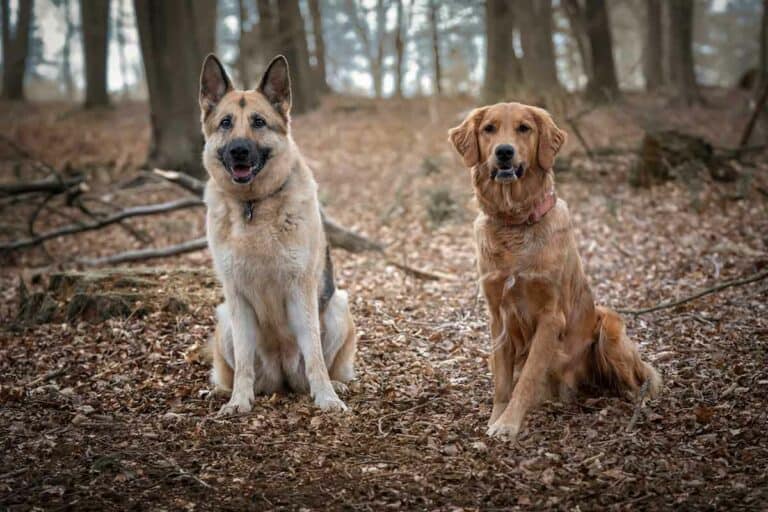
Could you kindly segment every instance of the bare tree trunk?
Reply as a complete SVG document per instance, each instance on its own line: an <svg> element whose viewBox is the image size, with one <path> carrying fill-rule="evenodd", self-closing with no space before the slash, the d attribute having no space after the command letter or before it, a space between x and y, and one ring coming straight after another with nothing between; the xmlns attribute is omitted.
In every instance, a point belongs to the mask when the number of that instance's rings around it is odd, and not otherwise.
<svg viewBox="0 0 768 512"><path fill-rule="evenodd" d="M439 6L435 0L430 0L429 5L429 20L431 31L433 57L434 73L434 92L438 95L442 95L442 77L439 40L439 21L438 17Z"/></svg>
<svg viewBox="0 0 768 512"><path fill-rule="evenodd" d="M505 100L511 89L522 84L523 79L521 66L513 45L513 29L515 25L513 3L506 0L486 0L485 5L486 49L486 65L483 92L483 99L485 103L493 103Z"/></svg>
<svg viewBox="0 0 768 512"><path fill-rule="evenodd" d="M109 16L109 0L81 0L81 22L85 63L86 87L85 108L95 108L104 107L109 104L107 85L108 32Z"/></svg>
<svg viewBox="0 0 768 512"><path fill-rule="evenodd" d="M384 0L378 0L376 10L376 53L372 63L372 71L375 97L380 98L383 96L383 72L384 50L386 19L386 10Z"/></svg>
<svg viewBox="0 0 768 512"><path fill-rule="evenodd" d="M697 102L700 98L695 74L693 52L693 22L694 0L676 0L667 4L670 17L670 61L671 81L675 88L677 98L685 104L690 105Z"/></svg>
<svg viewBox="0 0 768 512"><path fill-rule="evenodd" d="M646 0L646 33L644 53L644 70L646 86L646 90L650 92L656 91L664 84L663 69L663 38L662 9L661 0Z"/></svg>
<svg viewBox="0 0 768 512"><path fill-rule="evenodd" d="M257 0L257 8L259 16L259 30L262 49L262 57L265 62L270 62L274 55L278 46L277 37L277 18L274 7L269 0Z"/></svg>
<svg viewBox="0 0 768 512"><path fill-rule="evenodd" d="M396 10L397 14L394 41L396 62L395 63L395 97L399 98L403 98L404 56L405 49L404 32L404 11L403 0L396 0Z"/></svg>
<svg viewBox="0 0 768 512"><path fill-rule="evenodd" d="M10 8L8 0L1 0L0 5L2 9L3 73L3 83L2 98L10 100L24 100L23 84L26 68L26 62L29 50L29 40L33 9L33 0L19 0L18 15L12 37L10 25Z"/></svg>
<svg viewBox="0 0 768 512"><path fill-rule="evenodd" d="M328 92L330 89L328 85L327 78L325 48L325 41L323 31L323 25L322 21L323 17L320 2L320 0L309 0L308 3L311 17L314 45L315 50L314 55L316 63L314 70L316 82L323 93Z"/></svg>
<svg viewBox="0 0 768 512"><path fill-rule="evenodd" d="M200 178L207 176L201 164L202 139L197 101L200 69L205 55L214 50L214 36L216 13L216 0L134 0L134 4L149 95L152 133L148 165L157 168L178 170Z"/></svg>
<svg viewBox="0 0 768 512"><path fill-rule="evenodd" d="M523 52L523 71L528 87L542 92L546 95L562 91L557 75L553 37L553 21L551 0L517 0L515 14L519 22Z"/></svg>
<svg viewBox="0 0 768 512"><path fill-rule="evenodd" d="M125 29L129 22L125 21L127 17L123 0L118 0L118 8L115 25L115 35L117 43L119 67L122 79L122 93L124 96L127 92L128 62L126 54L126 42Z"/></svg>
<svg viewBox="0 0 768 512"><path fill-rule="evenodd" d="M759 68L760 76L760 80L758 81L763 87L768 86L768 0L763 0L763 7L760 36L760 63Z"/></svg>
<svg viewBox="0 0 768 512"><path fill-rule="evenodd" d="M64 10L65 24L66 25L64 42L61 54L61 75L65 90L66 97L70 101L74 99L75 89L71 65L71 59L72 53L71 46L75 31L75 27L72 18L70 0L64 0L62 4L62 9Z"/></svg>
<svg viewBox="0 0 768 512"><path fill-rule="evenodd" d="M580 4L579 0L563 0L562 4L568 18L570 27L580 55L583 72L586 77L588 82L593 79L593 67L587 26L587 22L584 11Z"/></svg>
<svg viewBox="0 0 768 512"><path fill-rule="evenodd" d="M247 90L251 85L251 80L249 74L249 68L248 64L250 56L246 50L246 43L247 39L245 27L247 16L247 9L245 4L245 0L238 0L239 31L238 46L238 52L237 65L240 83Z"/></svg>
<svg viewBox="0 0 768 512"><path fill-rule="evenodd" d="M589 37L592 68L592 76L587 85L587 96L590 101L596 102L609 101L619 96L619 89L613 53L613 44L608 9L604 0L586 0L585 9L585 16L588 21L587 26L587 32Z"/></svg>
<svg viewBox="0 0 768 512"><path fill-rule="evenodd" d="M278 12L278 28L279 42L278 51L286 56L291 67L292 97L292 111L298 114L314 109L318 104L317 88L312 75L312 71L309 61L309 53L303 19L298 0L282 0L280 4L280 8Z"/></svg>

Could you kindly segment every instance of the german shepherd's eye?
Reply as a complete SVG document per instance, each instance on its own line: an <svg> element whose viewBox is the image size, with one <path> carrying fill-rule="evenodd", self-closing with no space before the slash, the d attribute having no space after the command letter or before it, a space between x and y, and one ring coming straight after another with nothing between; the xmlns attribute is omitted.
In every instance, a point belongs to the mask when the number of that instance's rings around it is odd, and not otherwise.
<svg viewBox="0 0 768 512"><path fill-rule="evenodd" d="M231 116L226 116L220 121L219 126L220 129L227 130L231 128L232 126L232 120Z"/></svg>
<svg viewBox="0 0 768 512"><path fill-rule="evenodd" d="M525 124L522 124L517 127L517 132L523 134L528 132L531 131L531 127Z"/></svg>
<svg viewBox="0 0 768 512"><path fill-rule="evenodd" d="M261 128L266 126L267 124L266 120L262 117L257 114L252 117L251 124L253 128Z"/></svg>
<svg viewBox="0 0 768 512"><path fill-rule="evenodd" d="M487 133L494 133L496 130L496 126L492 124L488 124L483 127L483 131Z"/></svg>

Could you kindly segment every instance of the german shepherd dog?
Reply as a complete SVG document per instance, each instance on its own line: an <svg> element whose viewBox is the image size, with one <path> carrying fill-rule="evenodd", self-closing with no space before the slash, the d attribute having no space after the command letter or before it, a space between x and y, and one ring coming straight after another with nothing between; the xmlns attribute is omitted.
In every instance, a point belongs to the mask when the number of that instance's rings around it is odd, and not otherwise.
<svg viewBox="0 0 768 512"><path fill-rule="evenodd" d="M515 103L502 103L473 110L462 123L449 131L450 141L470 170L475 194L481 210L474 225L480 281L488 306L493 347L490 359L495 391L488 433L493 436L516 438L528 411L543 399L554 397L567 398L583 386L607 389L623 394L636 395L644 385L652 397L659 391L661 381L655 369L641 359L636 344L627 336L623 320L615 311L596 305L581 262L567 205L555 195L553 164L556 155L566 140L566 135L543 109Z"/></svg>
<svg viewBox="0 0 768 512"><path fill-rule="evenodd" d="M212 380L218 391L231 392L231 397L218 414L225 415L250 412L255 394L268 394L285 389L310 393L316 405L323 410L347 410L337 395L353 377L356 336L346 292L335 288L331 260L320 211L315 180L290 134L291 89L288 64L282 55L271 61L256 90L235 90L220 61L210 54L202 66L199 101L205 145L202 161L210 176L205 192L208 242L217 274L222 284L225 302L217 308L217 327L209 345L213 356Z"/></svg>

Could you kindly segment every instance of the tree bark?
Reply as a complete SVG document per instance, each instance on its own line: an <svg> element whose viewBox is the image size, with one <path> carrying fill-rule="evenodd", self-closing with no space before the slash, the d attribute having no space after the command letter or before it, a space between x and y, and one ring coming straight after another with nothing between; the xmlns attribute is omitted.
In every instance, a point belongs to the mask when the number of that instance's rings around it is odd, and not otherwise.
<svg viewBox="0 0 768 512"><path fill-rule="evenodd" d="M434 71L434 92L437 96L442 94L442 78L439 37L439 6L435 0L430 0L429 5L429 20L431 32L432 47Z"/></svg>
<svg viewBox="0 0 768 512"><path fill-rule="evenodd" d="M312 71L309 61L309 53L303 19L298 0L282 0L280 4L280 8L278 12L278 28L279 42L278 51L286 57L290 66L292 90L292 112L299 114L316 108L318 104L317 87L312 75Z"/></svg>
<svg viewBox="0 0 768 512"><path fill-rule="evenodd" d="M176 169L200 178L206 177L200 157L203 145L203 140L200 129L199 107L197 102L200 70L205 55L214 50L214 33L216 13L216 0L134 0L134 4L149 95L151 123L151 143L147 166L168 169Z"/></svg>
<svg viewBox="0 0 768 512"><path fill-rule="evenodd" d="M85 78L86 83L85 108L95 108L104 107L109 104L109 99L107 87L107 73L109 8L110 4L109 0L81 0L81 23L83 38L83 45L85 61Z"/></svg>
<svg viewBox="0 0 768 512"><path fill-rule="evenodd" d="M485 103L494 103L505 100L511 88L522 83L522 70L513 45L513 30L515 23L513 9L513 3L506 0L485 0L486 53L486 65L483 92L483 99Z"/></svg>
<svg viewBox="0 0 768 512"><path fill-rule="evenodd" d="M245 27L247 16L247 9L245 4L245 0L238 0L239 37L238 40L238 51L237 66L240 83L245 90L251 87L251 79L249 75L249 68L248 64L250 59L246 48L247 37Z"/></svg>
<svg viewBox="0 0 768 512"><path fill-rule="evenodd" d="M671 81L675 89L677 99L687 105L691 105L700 99L695 73L693 51L693 22L694 0L676 0L668 3L670 25L669 30L670 52L670 63Z"/></svg>
<svg viewBox="0 0 768 512"><path fill-rule="evenodd" d="M760 76L759 84L764 87L768 85L768 0L763 0L763 7L760 36L760 64L759 68ZM755 90L759 90L759 85Z"/></svg>
<svg viewBox="0 0 768 512"><path fill-rule="evenodd" d="M61 7L64 11L65 24L66 26L63 45L61 55L61 75L65 90L65 93L68 100L73 100L75 93L74 79L72 73L71 62L72 52L71 47L75 32L75 28L72 17L70 0L64 0Z"/></svg>
<svg viewBox="0 0 768 512"><path fill-rule="evenodd" d="M664 85L663 66L663 40L662 7L661 0L646 0L646 32L644 54L644 70L646 90L650 92L657 91L660 87Z"/></svg>
<svg viewBox="0 0 768 512"><path fill-rule="evenodd" d="M569 22L572 34L577 46L583 71L589 83L593 78L593 70L591 53L587 27L587 22L584 11L580 4L579 0L563 0L562 4Z"/></svg>
<svg viewBox="0 0 768 512"><path fill-rule="evenodd" d="M314 69L315 81L319 87L320 91L324 93L330 90L327 80L325 48L325 41L323 32L322 13L320 0L309 0L308 3L311 17L314 45L314 55L316 63Z"/></svg>
<svg viewBox="0 0 768 512"><path fill-rule="evenodd" d="M587 31L590 43L590 48L592 75L587 85L587 98L594 102L610 101L619 96L619 90L613 53L613 44L607 5L605 0L586 0L585 9L585 15L587 22Z"/></svg>
<svg viewBox="0 0 768 512"><path fill-rule="evenodd" d="M275 56L276 48L278 47L277 36L277 18L274 7L269 0L257 0L257 8L259 16L259 32L262 49L262 58L266 64Z"/></svg>
<svg viewBox="0 0 768 512"><path fill-rule="evenodd" d="M386 21L386 10L384 0L378 0L376 8L376 52L372 62L372 70L374 89L374 93L377 98L381 98L383 94L384 54L384 49Z"/></svg>
<svg viewBox="0 0 768 512"><path fill-rule="evenodd" d="M558 93L562 91L557 75L553 37L553 21L551 0L517 0L516 5L517 10L515 14L520 23L521 43L523 50L523 71L528 87L533 88L546 94Z"/></svg>
<svg viewBox="0 0 768 512"><path fill-rule="evenodd" d="M2 9L3 73L3 83L2 98L9 100L24 100L23 84L26 68L26 63L29 50L30 29L32 21L33 7L33 0L19 0L17 18L12 37L10 23L10 6L8 0L1 0L0 5Z"/></svg>
<svg viewBox="0 0 768 512"><path fill-rule="evenodd" d="M404 20L404 11L403 0L396 0L396 26L394 38L395 54L395 97L399 98L403 98L404 60L405 47Z"/></svg>

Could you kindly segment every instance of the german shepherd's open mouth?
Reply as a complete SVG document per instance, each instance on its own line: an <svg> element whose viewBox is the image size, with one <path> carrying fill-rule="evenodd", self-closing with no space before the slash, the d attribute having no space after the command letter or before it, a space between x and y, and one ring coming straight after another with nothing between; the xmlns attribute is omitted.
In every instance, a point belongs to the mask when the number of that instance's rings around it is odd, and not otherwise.
<svg viewBox="0 0 768 512"><path fill-rule="evenodd" d="M271 148L258 146L250 140L235 139L228 144L219 149L219 159L231 177L233 182L237 184L248 184L263 170L271 156Z"/></svg>

